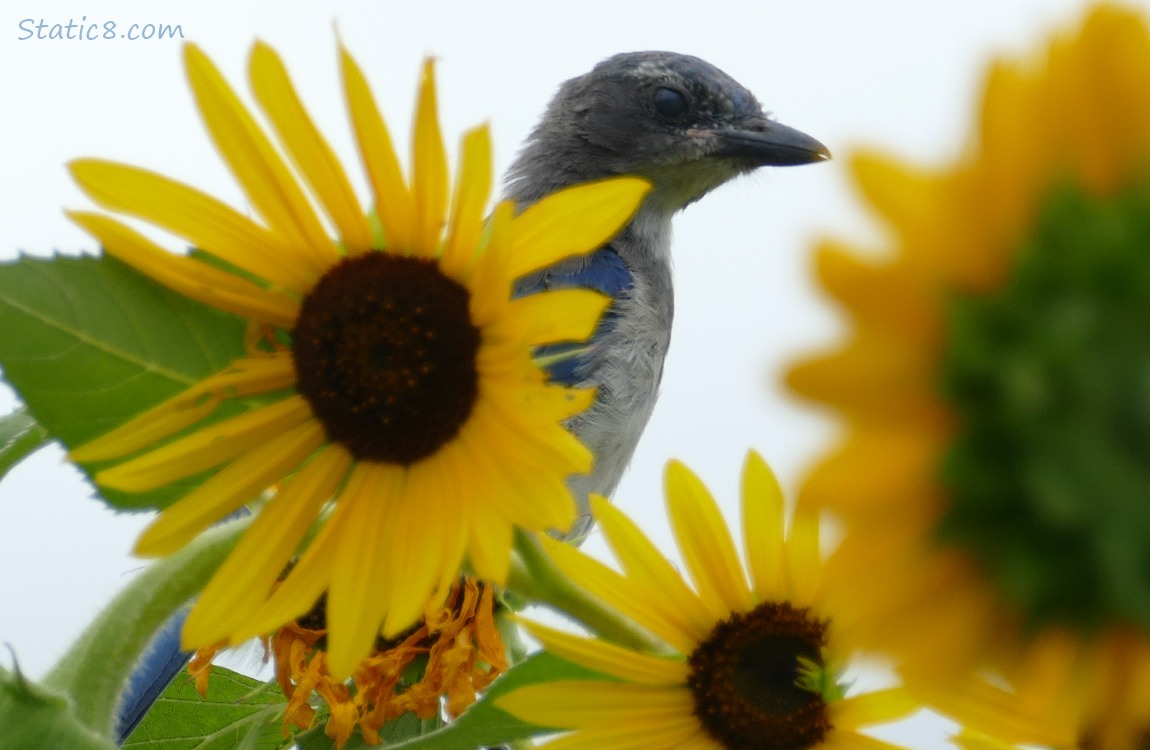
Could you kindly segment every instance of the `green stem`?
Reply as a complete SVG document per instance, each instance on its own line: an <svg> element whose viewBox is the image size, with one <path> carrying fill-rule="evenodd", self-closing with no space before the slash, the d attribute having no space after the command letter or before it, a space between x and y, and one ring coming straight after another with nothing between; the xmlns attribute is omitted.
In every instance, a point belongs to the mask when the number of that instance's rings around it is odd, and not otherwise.
<svg viewBox="0 0 1150 750"><path fill-rule="evenodd" d="M67 695L72 702L75 716L87 728L110 737L115 725L117 703L126 682L139 658L156 632L167 619L201 590L251 521L249 517L218 526L202 534L182 550L151 565L110 602L44 678L42 684L53 691Z"/></svg>
<svg viewBox="0 0 1150 750"><path fill-rule="evenodd" d="M516 530L516 549L519 560L513 560L506 588L534 603L548 606L570 617L601 637L626 647L650 652L666 650L664 646L633 622L571 582L550 559L534 535Z"/></svg>

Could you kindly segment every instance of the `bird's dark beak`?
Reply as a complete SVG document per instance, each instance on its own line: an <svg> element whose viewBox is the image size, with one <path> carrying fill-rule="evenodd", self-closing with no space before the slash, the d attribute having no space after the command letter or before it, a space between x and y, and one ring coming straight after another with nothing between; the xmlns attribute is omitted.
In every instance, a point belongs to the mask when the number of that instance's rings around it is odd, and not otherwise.
<svg viewBox="0 0 1150 750"><path fill-rule="evenodd" d="M773 121L755 118L744 127L717 129L711 133L720 143L715 155L748 160L756 166L791 166L823 161L832 158L829 149L819 141L800 131Z"/></svg>

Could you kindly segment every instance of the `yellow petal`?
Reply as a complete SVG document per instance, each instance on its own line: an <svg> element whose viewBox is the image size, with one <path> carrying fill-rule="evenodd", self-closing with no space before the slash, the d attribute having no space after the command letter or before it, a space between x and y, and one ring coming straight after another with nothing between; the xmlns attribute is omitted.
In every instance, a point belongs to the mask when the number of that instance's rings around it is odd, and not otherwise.
<svg viewBox="0 0 1150 750"><path fill-rule="evenodd" d="M520 335L516 338L526 344L533 345L567 341L584 341L592 336L602 314L611 303L611 298L596 291L583 289L572 289L539 293L510 301L507 320L521 327Z"/></svg>
<svg viewBox="0 0 1150 750"><path fill-rule="evenodd" d="M782 491L774 474L767 463L755 451L749 451L744 464L741 489L745 554L757 601L778 601L786 597L784 558L785 541L784 534L784 519L785 507Z"/></svg>
<svg viewBox="0 0 1150 750"><path fill-rule="evenodd" d="M945 424L949 418L950 408L940 399L937 389L940 349L893 335L886 329L859 327L850 342L830 353L810 358L792 367L788 375L788 385L797 393L812 400L832 404L853 421L882 425L897 424L920 424L927 428ZM844 373L851 373L849 378L842 377Z"/></svg>
<svg viewBox="0 0 1150 750"><path fill-rule="evenodd" d="M375 207L383 229L386 248L397 253L409 252L414 240L413 199L406 185L389 132L372 95L367 81L358 65L347 50L340 44L340 59L346 99L360 154L373 189Z"/></svg>
<svg viewBox="0 0 1150 750"><path fill-rule="evenodd" d="M934 498L938 496L936 469L950 437L945 433L929 432L917 429L861 429L846 437L842 446L819 463L800 490L799 504L833 509L850 517L877 518L904 511L906 497ZM929 510L933 503L921 502L922 509ZM867 478L865 484L856 480L860 475Z"/></svg>
<svg viewBox="0 0 1150 750"><path fill-rule="evenodd" d="M135 549L136 554L147 556L168 554L181 547L197 534L243 504L257 498L260 494L293 470L324 441L322 427L316 422L306 422L293 428L270 437L227 466L162 513L141 535Z"/></svg>
<svg viewBox="0 0 1150 750"><path fill-rule="evenodd" d="M789 592L787 597L800 605L808 605L814 601L822 576L823 566L820 547L820 523L817 511L801 505L794 513L786 549L786 574Z"/></svg>
<svg viewBox="0 0 1150 750"><path fill-rule="evenodd" d="M69 168L75 180L91 199L105 208L141 218L185 239L194 246L254 275L295 293L302 293L311 288L322 270L302 264L296 247L211 196L162 175L129 165L103 160L85 158L69 162Z"/></svg>
<svg viewBox="0 0 1150 750"><path fill-rule="evenodd" d="M832 724L838 729L849 730L873 724L888 722L907 717L919 709L920 705L901 687L864 693L837 701L832 702L829 706Z"/></svg>
<svg viewBox="0 0 1150 750"><path fill-rule="evenodd" d="M217 408L224 397L250 395L270 392L287 388L295 382L295 373L290 353L284 352L272 356L240 359L233 362L224 370L213 375L96 439L77 448L69 454L73 460L84 462L120 457L155 444L205 417Z"/></svg>
<svg viewBox="0 0 1150 750"><path fill-rule="evenodd" d="M457 438L459 448L467 457L467 465L474 470L476 477L482 476L482 484L478 479L465 491L471 498L471 508L475 513L496 512L505 520L529 530L569 527L574 517L575 504L560 475L553 470L525 471L510 466L513 457L523 467L524 449L532 447L515 444L514 450L492 450L492 441L510 439L507 432L501 435L496 422L479 415L474 416ZM499 567L505 570L506 561Z"/></svg>
<svg viewBox="0 0 1150 750"><path fill-rule="evenodd" d="M1056 747L1070 747L1077 744L1077 726L1051 726L1045 717L1033 712L1013 694L976 678L962 680L951 680L944 690L929 683L917 683L912 687L914 696L948 716L959 717L968 729L993 736L1009 743L1028 744Z"/></svg>
<svg viewBox="0 0 1150 750"><path fill-rule="evenodd" d="M557 567L577 585L608 604L654 634L681 653L691 653L698 644L698 640L662 615L652 603L657 597L656 593L638 587L625 577L596 560L563 543L541 536L540 541Z"/></svg>
<svg viewBox="0 0 1150 750"><path fill-rule="evenodd" d="M444 226L448 196L448 173L445 150L438 117L433 59L427 58L422 66L412 146L412 185L415 215L415 234L413 244L409 251L420 257L433 257L437 255Z"/></svg>
<svg viewBox="0 0 1150 750"><path fill-rule="evenodd" d="M527 464L552 469L551 474L564 469L569 473L585 473L590 470L593 458L589 450L573 436L553 422L542 421L529 410L547 405L548 397L530 398L533 394L521 394L517 402L510 402L510 396L504 399L490 393L491 397L475 404L471 420L475 423L465 426L468 435L474 434L512 448L501 453L519 453L517 457ZM510 476L518 485L529 486L527 477Z"/></svg>
<svg viewBox="0 0 1150 750"><path fill-rule="evenodd" d="M266 290L232 274L219 270L193 258L171 253L114 219L94 213L68 212L69 217L93 234L109 254L170 289L215 308L243 317L287 329L293 326L298 315L298 302L275 291Z"/></svg>
<svg viewBox="0 0 1150 750"><path fill-rule="evenodd" d="M254 94L276 131L281 143L338 231L341 240L350 253L359 253L370 249L372 244L371 230L348 178L333 150L315 125L299 98L281 59L271 47L261 41L253 46L249 64L249 75Z"/></svg>
<svg viewBox="0 0 1150 750"><path fill-rule="evenodd" d="M645 179L632 177L618 177L564 189L545 197L525 210L515 219L512 227L510 279L515 279L527 273L550 265L566 257L591 252L611 239L635 213L651 186Z"/></svg>
<svg viewBox="0 0 1150 750"><path fill-rule="evenodd" d="M259 515L203 591L189 615L184 627L183 638L185 642L208 645L228 638L234 630L260 608L308 529L315 521L322 506L333 496L351 463L350 454L335 445L326 448L283 485L272 499L259 511Z"/></svg>
<svg viewBox="0 0 1150 750"><path fill-rule="evenodd" d="M445 491L438 475L426 465L418 464L407 469L403 491L394 501L392 528L395 533L388 550L387 576L402 584L390 586L390 600L383 629L385 637L396 635L419 619L436 583L441 579L440 570L448 565L457 569L461 559L445 561L441 534L436 527L441 524L428 524L428 519L443 519L445 525L454 521L442 509Z"/></svg>
<svg viewBox="0 0 1150 750"><path fill-rule="evenodd" d="M502 201L495 206L488 223L488 234L482 260L474 266L469 284L471 295L469 309L473 325L482 330L503 315L511 298L513 277L509 277L508 270L511 260L510 228L513 217L514 205L509 201Z"/></svg>
<svg viewBox="0 0 1150 750"><path fill-rule="evenodd" d="M700 641L704 640L715 625L715 621L709 617L698 596L684 581L681 575L641 531L637 525L602 497L593 494L590 499L592 509L615 556L622 566L625 574L638 586L653 593L651 601L666 620L681 628L685 637Z"/></svg>
<svg viewBox="0 0 1150 750"><path fill-rule="evenodd" d="M440 263L445 273L454 279L463 279L477 255L483 226L483 216L490 196L492 184L492 160L490 130L484 125L466 132L461 140L459 166L456 178L448 237Z"/></svg>
<svg viewBox="0 0 1150 750"><path fill-rule="evenodd" d="M341 545L346 506L337 503L336 508L285 579L258 611L243 623L238 624L232 636L232 643L238 643L260 635L270 633L311 610L330 585L335 551Z"/></svg>
<svg viewBox="0 0 1150 750"><path fill-rule="evenodd" d="M682 743L674 746L675 750L724 750L721 746L701 731L701 727L696 727L696 731L691 735L685 738Z"/></svg>
<svg viewBox="0 0 1150 750"><path fill-rule="evenodd" d="M481 509L468 510L468 559L477 576L501 585L506 582L510 564L510 552L513 541L513 527L499 514Z"/></svg>
<svg viewBox="0 0 1150 750"><path fill-rule="evenodd" d="M715 619L725 619L733 611L750 611L754 606L744 572L738 558L732 538L715 501L703 483L681 462L669 461L665 473L666 503L670 521L685 562L702 600Z"/></svg>
<svg viewBox="0 0 1150 750"><path fill-rule="evenodd" d="M1081 637L1066 627L1047 627L1032 638L1019 667L1012 671L1012 681L1020 695L1025 695L1031 705L1046 706L1056 705L1067 684L1072 684L1076 679L1075 673L1082 646Z"/></svg>
<svg viewBox="0 0 1150 750"><path fill-rule="evenodd" d="M940 178L936 174L912 167L893 157L875 152L857 152L850 162L857 186L871 206L887 220L891 228L905 236L930 237L932 229L929 225L929 219L934 216L935 186Z"/></svg>
<svg viewBox="0 0 1150 750"><path fill-rule="evenodd" d="M300 254L293 262L306 263L318 276L338 259L338 252L292 174L262 130L212 62L195 44L187 43L184 49L188 79L205 125L220 152L256 209L276 234L297 244Z"/></svg>
<svg viewBox="0 0 1150 750"><path fill-rule="evenodd" d="M490 398L495 406L495 412L510 424L525 428L530 432L541 430L543 425L554 424L585 411L594 401L596 390L589 388L568 388L564 386L541 384L534 388L526 387L526 381L535 375L529 368L525 371L503 373L497 378L493 376L480 386L484 389L483 398ZM585 462L585 458L573 452L573 448L560 447L556 451L570 456L579 466ZM541 436L526 434L521 442L540 442ZM517 388L508 382L499 382L505 376L508 381L518 378L521 382ZM486 363L481 361L480 366L482 376L491 374L485 368ZM555 442L549 435L546 441Z"/></svg>
<svg viewBox="0 0 1150 750"><path fill-rule="evenodd" d="M1017 746L1012 745L968 730L964 730L952 738L952 743L962 750L1018 750Z"/></svg>
<svg viewBox="0 0 1150 750"><path fill-rule="evenodd" d="M394 538L394 522L396 499L403 491L405 471L398 466L378 463L359 463L356 467L339 502L346 505L346 514L333 564L327 609L329 630L328 663L334 680L342 680L351 675L355 667L369 652L380 631L389 602L389 588L406 585L404 581L394 580L388 568L389 558L386 541Z"/></svg>
<svg viewBox="0 0 1150 750"><path fill-rule="evenodd" d="M819 746L819 750L905 750L905 748L860 733L836 731L832 730L826 740Z"/></svg>
<svg viewBox="0 0 1150 750"><path fill-rule="evenodd" d="M188 399L186 393L180 394L94 440L80 446L69 453L70 459L83 463L121 457L154 444L199 421L215 411L221 402L218 398Z"/></svg>
<svg viewBox="0 0 1150 750"><path fill-rule="evenodd" d="M471 522L470 505L467 491L473 480L467 466L463 465L463 456L459 451L447 450L435 456L434 465L428 468L439 475L445 488L440 499L439 510L443 517L456 519L454 523L445 523L439 531L441 538L444 560L463 561L467 555L468 543L468 528ZM446 567L442 572L439 587L445 590L455 581L457 571ZM486 580L497 580L501 586L505 580L505 576L497 579L483 576ZM479 515L493 515L481 511Z"/></svg>
<svg viewBox="0 0 1150 750"><path fill-rule="evenodd" d="M153 488L216 466L245 452L259 447L268 440L311 418L310 409L301 396L292 396L270 405L264 406L203 428L160 448L98 473L96 479L98 483L131 492L136 492Z"/></svg>
<svg viewBox="0 0 1150 750"><path fill-rule="evenodd" d="M815 249L816 274L823 288L848 308L861 325L880 326L889 335L914 342L921 347L933 347L942 337L942 315L935 289L906 264L873 260L839 243L823 241Z"/></svg>
<svg viewBox="0 0 1150 750"><path fill-rule="evenodd" d="M681 718L671 719L635 725L618 725L607 728L573 732L546 744L548 750L724 750L720 746L702 735L698 721L691 717Z"/></svg>
<svg viewBox="0 0 1150 750"><path fill-rule="evenodd" d="M690 671L687 662L642 654L601 640L585 638L562 632L538 623L519 619L520 623L537 639L541 642L547 651L566 660L598 672L631 682L661 686L685 685Z"/></svg>

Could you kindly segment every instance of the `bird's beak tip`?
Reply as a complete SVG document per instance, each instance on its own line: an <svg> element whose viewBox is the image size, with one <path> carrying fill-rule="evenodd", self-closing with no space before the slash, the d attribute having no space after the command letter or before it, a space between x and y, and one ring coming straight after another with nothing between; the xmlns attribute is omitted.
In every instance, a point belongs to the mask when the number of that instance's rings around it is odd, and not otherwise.
<svg viewBox="0 0 1150 750"><path fill-rule="evenodd" d="M829 161L832 157L830 150L818 140L798 130L774 121L768 121L763 125L750 129L725 130L717 133L724 143L719 155L748 159L758 166L791 166Z"/></svg>

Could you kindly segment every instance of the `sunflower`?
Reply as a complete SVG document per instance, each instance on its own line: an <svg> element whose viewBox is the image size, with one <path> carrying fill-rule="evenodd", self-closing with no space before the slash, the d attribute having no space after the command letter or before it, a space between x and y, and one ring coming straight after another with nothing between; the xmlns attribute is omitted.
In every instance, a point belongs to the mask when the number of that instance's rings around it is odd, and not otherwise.
<svg viewBox="0 0 1150 750"><path fill-rule="evenodd" d="M852 166L861 191L892 230L892 250L866 253L829 241L816 254L821 283L853 317L850 339L835 351L800 362L787 376L794 391L836 409L847 425L844 440L815 467L800 492L800 505L833 509L846 523L847 537L828 563L837 585L831 599L862 622L861 644L896 655L908 681L940 693L977 669L993 670L1052 726L1074 714L1079 736L1100 738L1096 748L1130 748L1150 725L1150 384L1150 252L1150 33L1139 14L1100 4L1075 31L1058 34L1031 62L997 61L988 74L972 146L948 168L915 168L875 154L857 155ZM855 593L872 581L884 582L881 598Z"/></svg>
<svg viewBox="0 0 1150 750"><path fill-rule="evenodd" d="M849 655L840 648L842 623L824 604L818 521L810 514L796 515L787 531L782 493L767 464L752 451L745 462L742 490L744 543L750 583L716 502L701 481L680 462L669 462L666 472L666 507L687 568L695 584L694 591L630 520L600 497L593 499L593 511L624 572L620 574L573 548L545 539L555 564L576 583L658 637L661 646L648 652L569 634L535 623L526 624L548 651L613 679L553 682L522 688L496 701L498 706L530 723L574 731L548 746L554 748L730 749L803 750L807 748L874 749L895 747L858 732L858 728L904 716L916 708L899 687L846 698L836 678Z"/></svg>
<svg viewBox="0 0 1150 750"><path fill-rule="evenodd" d="M330 670L338 679L349 675L381 631L392 636L416 621L434 590L445 596L465 560L479 577L501 583L507 574L513 529L565 529L576 514L564 477L590 468L591 455L562 425L587 405L593 393L550 385L530 357L537 344L588 338L608 300L588 291L559 291L511 301L512 283L520 275L601 245L631 216L649 186L626 177L561 191L516 214L509 202L497 205L489 221L483 219L491 187L490 139L486 126L464 134L453 193L438 121L432 62L423 65L415 118L410 182L404 178L390 136L359 67L345 49L339 52L347 107L373 197L370 211L361 206L340 163L299 100L280 57L268 46L257 42L248 60L252 88L287 160L200 48L184 47L189 83L207 129L259 218L254 220L193 188L141 168L88 158L71 163L72 174L87 194L105 209L142 219L193 244L196 254L173 254L112 216L89 212L70 213L112 255L163 285L249 321L246 357L71 453L81 463L101 462L94 475L98 485L135 493L213 471L203 483L166 509L138 540L137 554L159 557L177 550L214 522L262 495L270 495L255 521L197 601L182 635L185 648L237 641L268 632L304 613L326 592ZM300 558L280 587L271 593L287 563L297 552ZM317 519L324 521L305 550L299 549Z"/></svg>

